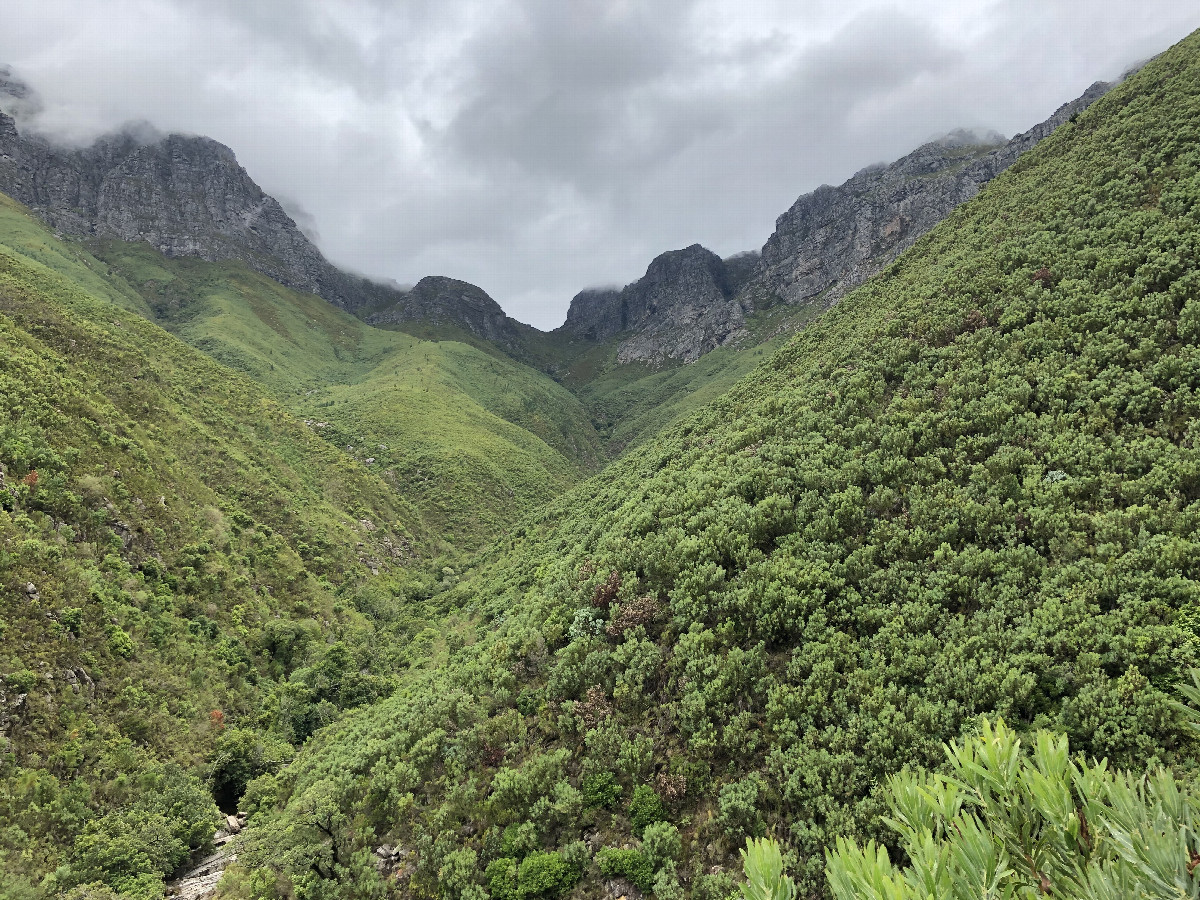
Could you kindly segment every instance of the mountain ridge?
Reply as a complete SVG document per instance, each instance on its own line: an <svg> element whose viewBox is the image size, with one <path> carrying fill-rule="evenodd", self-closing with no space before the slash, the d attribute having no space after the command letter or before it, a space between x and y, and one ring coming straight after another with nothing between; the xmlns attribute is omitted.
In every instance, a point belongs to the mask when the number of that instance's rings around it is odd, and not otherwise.
<svg viewBox="0 0 1200 900"><path fill-rule="evenodd" d="M752 267L753 251L721 260L699 245L656 255L641 278L616 290L583 290L572 299L564 324L548 334L511 318L481 287L443 276L428 276L408 290L345 272L329 262L283 209L252 180L228 147L208 138L179 135L136 135L130 130L104 136L82 149L62 149L39 137L22 135L13 116L0 111L0 189L35 211L48 225L77 238L109 237L150 243L167 256L193 256L212 261L233 257L292 288L312 292L370 322L403 329L421 325L453 325L534 367L553 370L555 351L545 349L560 336L600 343L618 337L616 364L692 362L703 354L746 338L746 317L777 304L828 306L882 267L1069 117L1086 108L1112 86L1099 81L1039 124L995 148L979 142L1000 137L959 131L924 145L886 166L869 166L838 187L823 186L797 199L780 217ZM8 71L0 91L27 108L33 93Z"/></svg>
<svg viewBox="0 0 1200 900"><path fill-rule="evenodd" d="M981 134L960 129L921 146L891 163L867 166L839 186L823 185L799 198L777 219L775 230L758 253L752 272L742 274L733 296L716 288L716 279L703 279L699 262L677 272L675 285L663 285L657 273L674 254L693 253L699 245L657 256L644 277L618 290L582 291L571 302L566 322L559 330L580 337L611 338L627 330L616 351L619 363L690 362L718 347L735 344L745 336L746 317L776 305L827 307L882 268L1060 125L1088 107L1112 87L1111 83L1095 82L1079 97L1062 105L1049 118L1006 141L993 132ZM639 314L630 316L629 306L639 308ZM741 253L729 260L748 259Z"/></svg>

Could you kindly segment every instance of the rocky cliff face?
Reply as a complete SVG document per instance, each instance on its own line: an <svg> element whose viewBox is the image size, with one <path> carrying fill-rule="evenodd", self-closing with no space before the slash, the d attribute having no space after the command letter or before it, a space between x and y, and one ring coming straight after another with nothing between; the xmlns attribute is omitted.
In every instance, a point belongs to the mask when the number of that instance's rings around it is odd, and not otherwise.
<svg viewBox="0 0 1200 900"><path fill-rule="evenodd" d="M160 136L123 133L107 136L82 149L62 149L40 138L21 134L13 118L0 112L0 189L24 204L58 232L79 238L106 237L151 244L166 255L199 257L207 260L238 259L293 288L321 293L338 282L333 269L273 198L265 194L241 167L230 148L206 138L177 135Z"/></svg>
<svg viewBox="0 0 1200 900"><path fill-rule="evenodd" d="M384 308L364 315L364 319L371 324L381 325L420 321L436 325L453 325L464 328L473 334L506 348L513 348L516 344L519 331L526 328L508 317L498 303L480 288L472 284L443 276L430 276L421 279L411 290L399 294Z"/></svg>
<svg viewBox="0 0 1200 900"><path fill-rule="evenodd" d="M1051 132L1104 94L1111 85L1098 83L1043 122L1006 142L1001 135L958 131L923 146L894 163L865 168L839 187L823 186L803 196L777 220L776 229L759 254L742 254L723 261L698 245L657 257L642 279L619 290L582 291L572 301L562 332L598 342L627 332L617 349L620 362L692 361L713 348L734 342L743 334L746 314L778 303L830 305L884 267Z"/></svg>
<svg viewBox="0 0 1200 900"><path fill-rule="evenodd" d="M425 319L439 323L453 322L482 338L494 341L517 327L481 289L448 279L425 279L411 292L349 274L332 265L303 233L276 200L262 191L227 147L209 138L131 130L103 137L84 149L64 148L22 130L23 117L37 111L37 96L6 67L0 69L0 190L24 204L59 233L83 239L105 238L148 243L166 255L202 258L211 261L236 259L290 287L314 293L351 312L375 311L387 321Z"/></svg>
<svg viewBox="0 0 1200 900"><path fill-rule="evenodd" d="M1110 84L1095 83L1079 98L1063 106L1047 120L1006 142L987 141L969 133L957 132L925 145L892 164L864 169L839 187L823 186L799 199L777 221L776 230L763 248L761 264L741 298L743 305L755 307L781 301L789 304L810 303L828 306L881 269L1013 163L1065 121L1085 108L1109 90Z"/></svg>
<svg viewBox="0 0 1200 900"><path fill-rule="evenodd" d="M741 336L745 311L734 298L755 269L757 254L745 254L725 260L698 244L681 250L664 253L651 262L644 277L620 290L594 290L582 292L573 299L562 331L600 342L624 332L633 332L618 345L618 361L660 363L667 359L690 361Z"/></svg>

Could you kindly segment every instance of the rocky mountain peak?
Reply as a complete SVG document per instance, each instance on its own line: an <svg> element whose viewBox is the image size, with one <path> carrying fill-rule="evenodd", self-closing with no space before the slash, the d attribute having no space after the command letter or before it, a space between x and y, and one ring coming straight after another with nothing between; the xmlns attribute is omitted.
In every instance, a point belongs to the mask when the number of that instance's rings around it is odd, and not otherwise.
<svg viewBox="0 0 1200 900"><path fill-rule="evenodd" d="M37 95L7 67L0 67L0 110L0 146L0 190L24 204L59 233L82 239L108 239L148 243L167 256L195 257L211 261L235 259L291 288L318 294L330 302L353 312L391 310L396 320L426 319L454 323L489 341L511 329L498 323L506 318L498 305L479 288L446 278L425 279L409 291L344 272L329 262L275 199L262 190L239 163L232 149L208 137L160 133L147 125L134 125L100 138L85 148L63 148L24 129L21 114L32 109ZM426 312L419 305L432 304Z"/></svg>
<svg viewBox="0 0 1200 900"><path fill-rule="evenodd" d="M658 255L649 265L644 276L620 290L595 289L582 292L573 298L563 331L598 342L626 332L634 332L618 345L618 361L658 364L668 359L690 361L738 336L744 320L743 312L733 298L754 268L756 254L741 254L726 261L697 243L688 247Z"/></svg>
<svg viewBox="0 0 1200 900"><path fill-rule="evenodd" d="M1006 142L996 132L961 129L923 145L890 165L867 167L838 187L823 186L801 197L777 221L775 231L763 247L761 264L741 297L742 305L755 308L781 301L788 304L811 303L827 307L888 264L912 244L1054 130L1103 95L1112 85L1096 82L1077 99L1061 106L1050 118Z"/></svg>
<svg viewBox="0 0 1200 900"><path fill-rule="evenodd" d="M470 283L443 276L428 276L421 279L410 291L398 292L387 306L364 316L369 323L379 325L421 321L434 325L452 325L464 328L473 334L505 347L513 343L515 325L504 312L500 305L482 289Z"/></svg>
<svg viewBox="0 0 1200 900"><path fill-rule="evenodd" d="M165 255L198 257L207 260L238 259L291 287L319 293L329 265L274 199L265 194L238 163L233 150L209 138L176 134L162 135L140 126L104 136L82 149L61 148L38 136L23 134L18 120L0 113L0 189L22 203L59 232L79 238L104 238L149 243Z"/></svg>

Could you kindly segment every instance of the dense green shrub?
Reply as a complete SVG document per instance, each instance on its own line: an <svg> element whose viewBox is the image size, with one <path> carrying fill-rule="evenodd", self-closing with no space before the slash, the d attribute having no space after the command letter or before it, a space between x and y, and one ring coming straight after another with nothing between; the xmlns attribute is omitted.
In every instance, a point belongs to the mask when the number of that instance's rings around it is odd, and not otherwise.
<svg viewBox="0 0 1200 900"><path fill-rule="evenodd" d="M965 900L982 897L1051 895L1076 900L1107 900L1120 897L1192 897L1200 893L1200 796L1163 768L1140 776L1070 756L1067 737L1040 730L1027 754L1016 734L1002 723L983 723L981 736L948 746L949 771L945 774L903 772L889 780L890 827L899 835L907 867L894 867L885 848L870 841L864 847L844 838L827 855L827 876L835 899L847 900L906 900L934 896Z"/></svg>
<svg viewBox="0 0 1200 900"><path fill-rule="evenodd" d="M625 877L642 891L648 891L652 889L655 871L651 862L644 853L635 849L627 849L605 848L596 855L596 862L602 874L612 877Z"/></svg>
<svg viewBox="0 0 1200 900"><path fill-rule="evenodd" d="M613 807L621 796L621 788L614 775L610 772L597 772L583 779L582 790L585 806L590 809Z"/></svg>
<svg viewBox="0 0 1200 900"><path fill-rule="evenodd" d="M743 779L723 786L718 793L718 818L728 835L737 842L746 837L762 837L765 826L759 810L759 795L764 787L763 777L757 773L752 773Z"/></svg>
<svg viewBox="0 0 1200 900"><path fill-rule="evenodd" d="M539 846L537 826L531 822L523 822L509 825L503 830L500 851L502 856L520 859Z"/></svg>
<svg viewBox="0 0 1200 900"><path fill-rule="evenodd" d="M579 873L558 852L549 852L535 851L524 858L518 867L516 897L520 900L536 898L556 898L570 890L578 879Z"/></svg>
<svg viewBox="0 0 1200 900"><path fill-rule="evenodd" d="M646 785L639 785L635 789L627 809L630 821L635 834L641 836L644 830L650 825L657 822L665 821L668 817L666 809L661 799L652 787Z"/></svg>
<svg viewBox="0 0 1200 900"><path fill-rule="evenodd" d="M682 844L678 828L670 823L661 821L647 825L644 831L641 850L655 871L667 866L673 866L678 859L682 850Z"/></svg>
<svg viewBox="0 0 1200 900"><path fill-rule="evenodd" d="M490 862L485 869L484 875L492 900L517 900L518 861L511 857L501 857Z"/></svg>
<svg viewBox="0 0 1200 900"><path fill-rule="evenodd" d="M113 811L87 822L74 845L70 868L62 879L65 887L96 882L108 883L120 893L153 895L156 884L161 891L162 879L180 866L192 851L209 844L220 817L209 794L198 779L169 764L158 770L141 774L133 803L125 809Z"/></svg>

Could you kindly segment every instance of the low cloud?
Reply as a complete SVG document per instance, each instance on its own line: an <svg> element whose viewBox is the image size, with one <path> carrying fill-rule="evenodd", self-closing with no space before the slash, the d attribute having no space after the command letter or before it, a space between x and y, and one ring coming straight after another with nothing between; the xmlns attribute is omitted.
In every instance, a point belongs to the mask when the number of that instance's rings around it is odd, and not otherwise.
<svg viewBox="0 0 1200 900"><path fill-rule="evenodd" d="M1132 63L1162 50L1199 24L1185 5L1167 1L917 0L902 6L865 0L797 4L783 0L488 0L388 2L384 0L261 0L124 0L88 5L69 0L9 0L0 37L0 56L37 88L43 107L36 124L63 140L80 141L137 119L167 130L206 134L231 146L256 181L276 196L332 259L360 272L411 284L425 274L448 274L483 286L514 316L546 328L561 323L571 296L587 285L629 282L660 252L700 242L722 255L760 247L793 199L822 183L838 183L870 163L896 158L922 142L959 127L1014 133L1033 125L1095 80L1115 77Z"/></svg>

